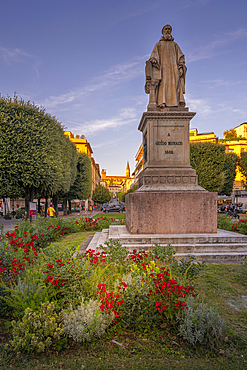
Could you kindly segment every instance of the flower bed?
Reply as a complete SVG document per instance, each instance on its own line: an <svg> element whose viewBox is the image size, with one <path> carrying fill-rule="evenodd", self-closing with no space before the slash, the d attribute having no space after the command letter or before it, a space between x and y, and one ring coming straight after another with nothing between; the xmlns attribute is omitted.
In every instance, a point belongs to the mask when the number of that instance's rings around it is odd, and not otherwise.
<svg viewBox="0 0 247 370"><path fill-rule="evenodd" d="M16 319L12 324L13 334L12 347L24 351L55 349L61 341L61 335L80 342L95 340L111 330L116 331L125 328L132 330L146 331L165 323L169 326L175 328L184 323L182 312L188 308L187 300L190 296L198 300L193 283L204 265L194 262L192 257L188 262L177 262L174 257L175 252L170 245L163 247L156 244L149 252L134 250L130 252L117 241L109 240L100 253L90 250L78 256L75 246L60 252L57 244L48 246L48 240L55 240L76 229L94 230L103 227L111 221L103 219L95 220L87 218L77 220L72 224L53 220L48 225L45 221L42 230L41 223L24 231L25 223L11 233L7 233L1 241L0 257L1 295L1 311L9 310ZM45 315L55 322L50 331L45 331ZM35 320L41 320L41 316L44 323L41 332ZM31 338L36 338L33 347ZM194 309L190 307L190 318ZM50 302L52 306L43 305ZM35 322L27 324L31 319ZM194 271L191 275L187 271ZM182 333L187 332L184 327Z"/></svg>

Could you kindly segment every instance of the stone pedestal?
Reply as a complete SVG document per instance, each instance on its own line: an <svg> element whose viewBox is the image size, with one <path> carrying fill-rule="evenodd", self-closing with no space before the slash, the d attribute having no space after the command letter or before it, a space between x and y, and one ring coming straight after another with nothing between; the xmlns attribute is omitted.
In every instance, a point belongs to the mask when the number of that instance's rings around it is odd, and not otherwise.
<svg viewBox="0 0 247 370"><path fill-rule="evenodd" d="M152 191L142 192L137 191L126 196L126 227L130 234L206 234L217 233L217 213L216 209L217 201L217 193L212 193L205 191Z"/></svg>
<svg viewBox="0 0 247 370"><path fill-rule="evenodd" d="M217 193L210 193L198 185L196 171L191 168L190 161L189 123L196 113L189 112L187 108L176 107L143 113L138 129L143 132L143 170L139 176L138 181L139 186L138 190L126 196L126 226L130 234L166 234L217 233Z"/></svg>

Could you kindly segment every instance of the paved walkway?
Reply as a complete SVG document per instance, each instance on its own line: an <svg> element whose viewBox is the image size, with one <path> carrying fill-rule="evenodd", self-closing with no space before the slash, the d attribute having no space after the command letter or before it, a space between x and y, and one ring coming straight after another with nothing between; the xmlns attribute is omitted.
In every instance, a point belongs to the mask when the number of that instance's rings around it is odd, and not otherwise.
<svg viewBox="0 0 247 370"><path fill-rule="evenodd" d="M4 229L5 233L6 232L10 230L13 230L18 223L19 223L20 219L17 219L13 218L10 220L6 220L2 217L0 217L0 226L2 225Z"/></svg>

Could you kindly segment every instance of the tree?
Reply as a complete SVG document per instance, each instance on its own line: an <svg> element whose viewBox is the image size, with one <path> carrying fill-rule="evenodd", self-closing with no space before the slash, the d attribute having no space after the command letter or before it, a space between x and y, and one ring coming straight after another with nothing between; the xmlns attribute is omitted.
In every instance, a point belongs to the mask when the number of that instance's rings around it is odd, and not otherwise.
<svg viewBox="0 0 247 370"><path fill-rule="evenodd" d="M241 155L239 163L239 168L242 174L244 175L245 179L244 186L245 184L245 188L247 191L247 179L246 181L247 177L247 152L241 152Z"/></svg>
<svg viewBox="0 0 247 370"><path fill-rule="evenodd" d="M92 198L95 203L103 204L111 200L112 195L108 189L101 185L98 185L93 192Z"/></svg>
<svg viewBox="0 0 247 370"><path fill-rule="evenodd" d="M64 214L66 214L66 208L65 206L68 199L70 203L74 199L85 200L89 198L91 194L92 186L92 173L91 160L89 156L84 153L77 152L77 167L76 165L77 170L76 177L74 182L71 186L68 193L64 194L60 196L63 200L63 206Z"/></svg>
<svg viewBox="0 0 247 370"><path fill-rule="evenodd" d="M76 199L85 200L89 198L91 194L92 186L92 173L91 160L89 156L87 154L83 153L77 152L78 157L77 166L77 171L76 178L68 193L68 198L72 200L72 199Z"/></svg>
<svg viewBox="0 0 247 370"><path fill-rule="evenodd" d="M236 169L238 161L238 156L234 153L225 153L225 160L223 170L225 174L225 178L222 190L219 193L219 195L225 195L230 196L232 192L233 188L233 185L236 174Z"/></svg>
<svg viewBox="0 0 247 370"><path fill-rule="evenodd" d="M224 165L225 159L225 149L224 145L211 143L190 143L190 162L193 169L195 169L198 176L198 184L207 190L213 192L218 192L220 193L223 188L225 179Z"/></svg>
<svg viewBox="0 0 247 370"><path fill-rule="evenodd" d="M233 138L237 138L237 133L235 129L232 129L224 131L224 138L229 140Z"/></svg>
<svg viewBox="0 0 247 370"><path fill-rule="evenodd" d="M76 172L76 148L64 134L61 124L42 109L29 102L25 102L15 96L14 99L8 98L0 98L0 164L1 168L0 175L0 197L25 196L26 211L28 207L28 202L34 199L35 194L39 194L45 196L50 196L60 191L68 191L71 184L74 180Z"/></svg>

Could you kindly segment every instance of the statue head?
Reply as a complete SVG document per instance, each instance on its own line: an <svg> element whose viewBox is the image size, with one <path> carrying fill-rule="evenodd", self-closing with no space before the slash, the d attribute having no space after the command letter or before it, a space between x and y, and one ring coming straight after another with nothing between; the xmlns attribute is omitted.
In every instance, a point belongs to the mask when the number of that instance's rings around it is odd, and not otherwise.
<svg viewBox="0 0 247 370"><path fill-rule="evenodd" d="M168 24L166 25L162 28L162 30L163 38L167 41L173 41L174 39L171 34L172 30L172 27Z"/></svg>

